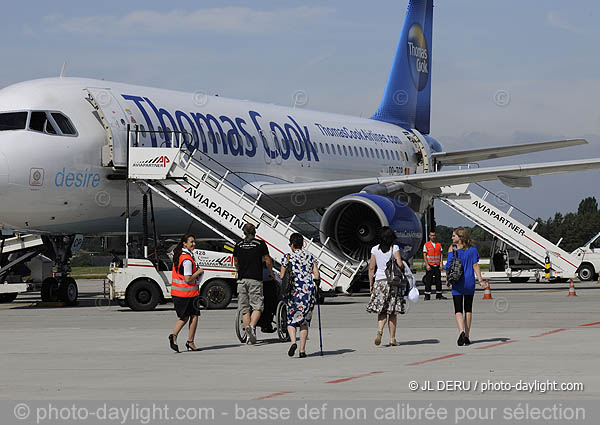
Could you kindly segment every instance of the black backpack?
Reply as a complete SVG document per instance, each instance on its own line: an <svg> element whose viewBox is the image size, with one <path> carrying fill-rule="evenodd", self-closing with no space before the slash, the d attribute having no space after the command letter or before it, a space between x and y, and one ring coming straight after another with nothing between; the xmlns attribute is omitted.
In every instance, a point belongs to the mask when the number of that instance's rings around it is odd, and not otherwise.
<svg viewBox="0 0 600 425"><path fill-rule="evenodd" d="M447 274L447 280L450 285L457 283L461 278L464 272L463 266L459 258L458 259L457 250L453 244L453 258L451 261Z"/></svg>

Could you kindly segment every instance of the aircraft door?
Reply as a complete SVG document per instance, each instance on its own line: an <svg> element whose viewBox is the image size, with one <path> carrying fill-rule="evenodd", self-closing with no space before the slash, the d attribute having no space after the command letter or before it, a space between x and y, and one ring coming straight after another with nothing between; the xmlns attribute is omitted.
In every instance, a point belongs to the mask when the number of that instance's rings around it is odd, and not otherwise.
<svg viewBox="0 0 600 425"><path fill-rule="evenodd" d="M107 140L102 149L102 166L127 167L127 128L128 118L124 111L112 92L110 88L103 88L87 87L88 100L95 109L96 118L101 122L106 131Z"/></svg>

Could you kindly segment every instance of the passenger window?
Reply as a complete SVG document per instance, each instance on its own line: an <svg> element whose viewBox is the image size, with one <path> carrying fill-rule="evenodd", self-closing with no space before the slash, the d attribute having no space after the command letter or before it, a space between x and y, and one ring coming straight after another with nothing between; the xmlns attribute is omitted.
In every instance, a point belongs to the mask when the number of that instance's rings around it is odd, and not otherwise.
<svg viewBox="0 0 600 425"><path fill-rule="evenodd" d="M31 113L29 128L30 130L47 133L48 134L56 134L56 130L54 128L52 124L49 120L45 112L41 111L37 111Z"/></svg>
<svg viewBox="0 0 600 425"><path fill-rule="evenodd" d="M367 148L365 148L365 152L368 159L369 156L369 149Z"/></svg>
<svg viewBox="0 0 600 425"><path fill-rule="evenodd" d="M158 134L161 140L164 140L164 133L161 126L157 126Z"/></svg>
<svg viewBox="0 0 600 425"><path fill-rule="evenodd" d="M321 153L323 154L324 152L324 148L322 143L319 143Z"/></svg>
<svg viewBox="0 0 600 425"><path fill-rule="evenodd" d="M54 112L50 114L58 126L63 135L76 135L77 133L73 125L70 120L66 116L61 113Z"/></svg>
<svg viewBox="0 0 600 425"><path fill-rule="evenodd" d="M348 147L349 154L352 158L353 154L352 147Z"/></svg>
<svg viewBox="0 0 600 425"><path fill-rule="evenodd" d="M363 148L361 147L359 148L360 152L360 156L363 157L364 155Z"/></svg>
<svg viewBox="0 0 600 425"><path fill-rule="evenodd" d="M347 149L345 145L343 147L344 154L345 156L349 155L347 153Z"/></svg>
<svg viewBox="0 0 600 425"><path fill-rule="evenodd" d="M27 116L28 112L11 112L9 113L4 113L0 114L0 131L9 130L24 130L26 127Z"/></svg>
<svg viewBox="0 0 600 425"><path fill-rule="evenodd" d="M358 150L356 146L354 146L354 150L355 156L357 156L358 158L359 153L358 155Z"/></svg>
<svg viewBox="0 0 600 425"><path fill-rule="evenodd" d="M329 153L330 155L330 151L329 144L325 144L326 150L328 155Z"/></svg>
<svg viewBox="0 0 600 425"><path fill-rule="evenodd" d="M378 160L379 158L379 152L376 148L375 151L375 153Z"/></svg>
<svg viewBox="0 0 600 425"><path fill-rule="evenodd" d="M371 158L375 158L374 152L372 147L371 149L370 147L370 152Z"/></svg>
<svg viewBox="0 0 600 425"><path fill-rule="evenodd" d="M340 145L337 145L338 154L341 156L342 154L342 150Z"/></svg>

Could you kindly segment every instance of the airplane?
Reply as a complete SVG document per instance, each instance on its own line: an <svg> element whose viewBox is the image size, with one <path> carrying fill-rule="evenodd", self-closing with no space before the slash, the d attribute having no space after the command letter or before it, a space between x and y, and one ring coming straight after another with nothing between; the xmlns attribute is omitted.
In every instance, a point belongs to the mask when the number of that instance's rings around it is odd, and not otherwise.
<svg viewBox="0 0 600 425"><path fill-rule="evenodd" d="M446 166L580 145L588 142L581 138L448 152L430 133L433 0L410 0L396 51L380 105L369 119L254 102L91 79L59 77L27 81L0 89L0 225L8 231L43 234L59 272L59 285L67 282L72 243L76 234L116 236L124 234L125 190L125 171L127 164L128 126L138 126L140 146L157 147L178 143L177 136L200 161L210 161L233 172L228 178L251 195L261 193L272 212L285 215L319 212L319 233L322 240L331 237L338 252L353 261L366 260L382 226L390 226L398 233L398 242L407 258L414 256L423 238L423 220L432 220L433 200L443 185L498 180L511 187L529 187L533 176L596 169L600 168L600 159L582 160L444 171ZM156 200L155 213L159 234L184 234L195 221L167 203ZM141 232L142 193L134 190L130 201L134 206L130 231Z"/></svg>

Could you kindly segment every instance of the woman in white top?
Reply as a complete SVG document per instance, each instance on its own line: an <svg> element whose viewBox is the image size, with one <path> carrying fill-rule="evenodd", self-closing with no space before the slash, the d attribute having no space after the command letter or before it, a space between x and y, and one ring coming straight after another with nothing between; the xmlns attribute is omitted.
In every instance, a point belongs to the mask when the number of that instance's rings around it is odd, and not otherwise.
<svg viewBox="0 0 600 425"><path fill-rule="evenodd" d="M375 345L380 345L386 321L388 322L390 337L390 346L397 346L395 337L397 318L397 313L403 313L403 299L399 291L390 291L390 287L385 274L386 266L389 260L393 257L402 271L406 270L399 251L399 247L393 244L397 237L390 227L385 226L381 229L380 244L372 248L368 272L369 277L371 298L367 306L367 313L378 313L378 329L375 341Z"/></svg>

